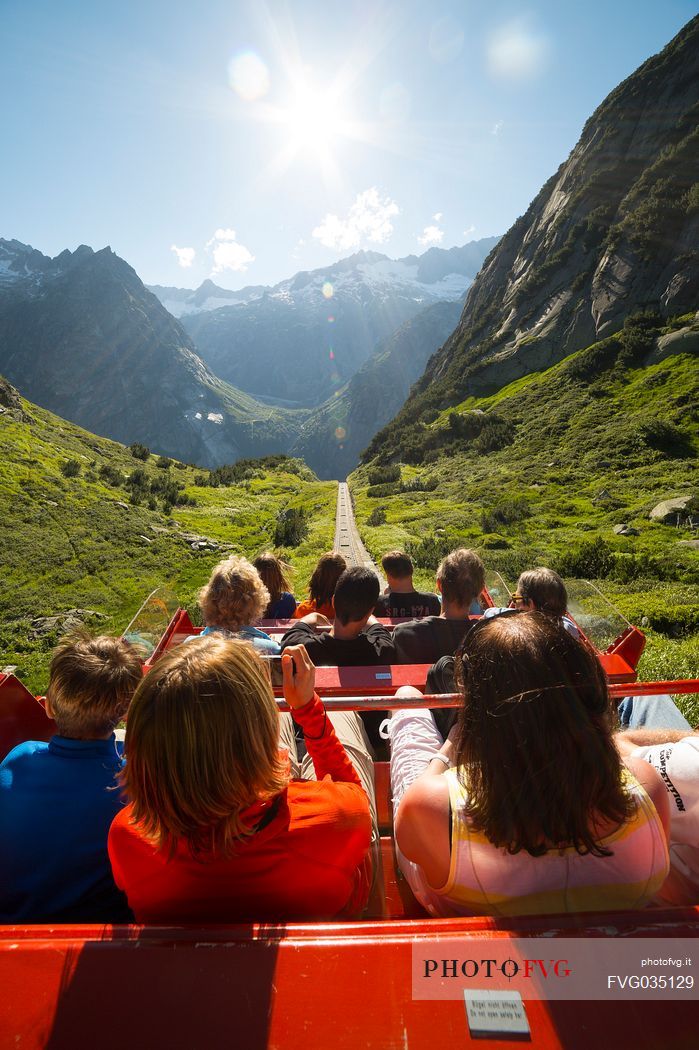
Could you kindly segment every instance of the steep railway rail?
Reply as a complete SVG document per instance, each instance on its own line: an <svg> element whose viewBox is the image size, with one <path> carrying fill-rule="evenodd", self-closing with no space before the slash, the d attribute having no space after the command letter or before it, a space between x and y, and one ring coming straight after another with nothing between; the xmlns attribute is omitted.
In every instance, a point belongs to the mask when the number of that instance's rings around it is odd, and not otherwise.
<svg viewBox="0 0 699 1050"><path fill-rule="evenodd" d="M348 565L359 566L366 566L376 571L381 582L381 587L385 586L385 580L363 544L356 526L351 498L347 482L341 482L338 487L335 536L334 541L334 550L344 556Z"/></svg>

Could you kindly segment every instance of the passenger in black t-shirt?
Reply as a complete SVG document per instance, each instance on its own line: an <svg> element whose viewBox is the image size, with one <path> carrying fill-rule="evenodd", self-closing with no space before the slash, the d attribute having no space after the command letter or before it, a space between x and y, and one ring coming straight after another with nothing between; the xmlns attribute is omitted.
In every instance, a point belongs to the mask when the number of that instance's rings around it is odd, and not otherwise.
<svg viewBox="0 0 699 1050"><path fill-rule="evenodd" d="M406 617L415 618L433 615L438 617L441 612L441 605L437 594L415 591L413 584L413 563L407 554L399 551L393 551L383 555L382 564L387 580L387 591L379 599L373 612L379 617Z"/></svg>
<svg viewBox="0 0 699 1050"><path fill-rule="evenodd" d="M377 623L372 613L379 594L379 579L372 570L362 567L351 567L341 575L336 586L333 601L335 617L329 631L317 634L312 627L331 623L319 613L312 613L303 618L285 633L280 643L282 650L289 645L303 644L315 666L367 666L396 663L396 654L391 635L385 627ZM379 745L378 726L386 715L386 711L365 713L362 717L372 744Z"/></svg>
<svg viewBox="0 0 699 1050"><path fill-rule="evenodd" d="M396 625L393 634L398 663L434 663L443 656L452 655L459 646L470 625L469 614L485 583L485 570L482 560L474 551L461 548L447 555L442 561L437 572L437 587L442 595L442 607L440 616L431 616Z"/></svg>

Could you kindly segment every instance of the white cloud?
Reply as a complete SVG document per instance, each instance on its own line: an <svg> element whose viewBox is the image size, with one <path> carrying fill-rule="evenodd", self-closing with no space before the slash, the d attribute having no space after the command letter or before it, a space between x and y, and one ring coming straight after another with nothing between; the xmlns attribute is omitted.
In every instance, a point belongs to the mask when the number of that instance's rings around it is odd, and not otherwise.
<svg viewBox="0 0 699 1050"><path fill-rule="evenodd" d="M498 136L503 127L504 122L501 119L492 126L491 133L494 136Z"/></svg>
<svg viewBox="0 0 699 1050"><path fill-rule="evenodd" d="M433 215L433 221L436 223L442 222L441 221L443 217L443 213L439 212Z"/></svg>
<svg viewBox="0 0 699 1050"><path fill-rule="evenodd" d="M188 247L179 247L174 244L171 245L171 250L176 254L179 265L184 268L188 268L192 266L196 253L195 249Z"/></svg>
<svg viewBox="0 0 699 1050"><path fill-rule="evenodd" d="M236 231L231 228L218 228L211 239L207 242L206 246L213 254L214 265L212 269L212 276L228 269L238 272L245 272L248 266L255 258L247 247L237 242Z"/></svg>
<svg viewBox="0 0 699 1050"><path fill-rule="evenodd" d="M420 244L426 247L434 246L440 243L443 239L444 235L444 231L437 226L433 225L427 225L424 229L422 234L417 239Z"/></svg>
<svg viewBox="0 0 699 1050"><path fill-rule="evenodd" d="M387 197L381 198L377 189L373 187L358 194L346 217L342 218L334 214L328 213L319 225L313 229L312 236L326 247L339 251L344 251L358 247L366 241L376 244L385 243L393 234L392 218L399 214L400 210L396 202Z"/></svg>
<svg viewBox="0 0 699 1050"><path fill-rule="evenodd" d="M476 231L476 227L472 223L467 229L463 230L462 236L467 237L472 235Z"/></svg>
<svg viewBox="0 0 699 1050"><path fill-rule="evenodd" d="M550 53L550 41L547 37L530 29L527 24L527 20L520 18L501 27L499 31L491 37L487 49L487 58L490 71L495 76L512 79L524 79L533 77L543 71Z"/></svg>

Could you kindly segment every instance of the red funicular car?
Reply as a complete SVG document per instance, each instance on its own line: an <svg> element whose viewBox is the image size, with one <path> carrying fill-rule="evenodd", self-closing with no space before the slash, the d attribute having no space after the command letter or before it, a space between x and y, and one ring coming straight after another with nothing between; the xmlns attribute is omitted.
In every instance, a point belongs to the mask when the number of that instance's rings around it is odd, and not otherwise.
<svg viewBox="0 0 699 1050"><path fill-rule="evenodd" d="M635 975L610 974L610 944L653 941L659 957L682 950L687 960L697 948L699 908L689 907L614 913L511 918L429 918L417 904L395 864L387 764L376 763L377 799L382 836L382 886L363 921L206 927L78 926L0 927L0 1048L200 1048L219 1047L352 1050L365 1047L432 1049L437 1045L507 1047L522 1041L538 1047L699 1047L699 988L653 990L641 981L585 1002L549 992L545 980L530 981L531 995L505 975L504 989L494 993L485 965L465 997L460 974L472 977L475 965L489 958L523 960L522 947L535 939L542 969L562 960L561 945L584 941L603 979ZM635 669L645 641L589 584L569 583L570 611L579 627L598 648L615 696L699 691L699 682L637 684ZM399 684L424 686L427 667L318 668L317 686L329 709L406 706L391 699ZM198 630L170 596L155 591L125 633L145 646L144 670L164 651ZM54 729L40 705L13 675L0 676L0 755L24 739L49 739ZM494 580L483 603L505 605L509 596L501 580ZM427 698L432 707L455 705L456 696ZM425 967L440 978L438 991L424 981ZM284 623L265 624L272 634L282 632Z"/></svg>

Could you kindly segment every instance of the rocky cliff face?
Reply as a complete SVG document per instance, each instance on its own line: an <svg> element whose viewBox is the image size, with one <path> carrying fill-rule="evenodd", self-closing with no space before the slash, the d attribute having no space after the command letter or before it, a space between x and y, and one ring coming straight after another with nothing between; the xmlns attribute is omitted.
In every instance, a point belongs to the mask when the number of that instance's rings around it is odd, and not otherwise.
<svg viewBox="0 0 699 1050"><path fill-rule="evenodd" d="M587 123L574 150L492 252L470 290L457 331L430 364L404 411L406 421L461 401L470 394L480 395L494 392L513 379L548 366L620 328L628 315L640 309L652 309L667 317L697 308L699 287L699 18L695 18L659 55L653 57L608 96Z"/></svg>
<svg viewBox="0 0 699 1050"><path fill-rule="evenodd" d="M181 326L144 287L134 270L107 248L95 253L86 245L51 260L18 241L0 241L0 371L29 398L92 431L126 443L139 441L159 452L212 467L248 454L280 451L290 439L286 420L217 379L202 362ZM263 427L258 424L274 415L277 426Z"/></svg>

